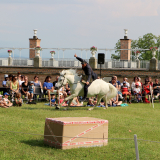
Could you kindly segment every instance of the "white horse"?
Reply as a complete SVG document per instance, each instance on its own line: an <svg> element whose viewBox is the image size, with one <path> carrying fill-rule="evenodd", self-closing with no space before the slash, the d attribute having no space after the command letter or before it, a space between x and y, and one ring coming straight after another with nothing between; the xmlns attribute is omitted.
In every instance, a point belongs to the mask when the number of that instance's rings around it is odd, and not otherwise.
<svg viewBox="0 0 160 160"><path fill-rule="evenodd" d="M70 108L70 105L74 97L81 96L85 95L84 94L84 83L81 82L81 77L78 76L75 70L69 69L71 70L63 70L60 74L60 76L56 85L56 87L60 88L68 83L70 86L71 95L69 97L65 98L63 102L60 104L60 108L62 103L63 104L66 101L70 100L69 104L68 105ZM104 98L103 99L105 103L105 107L107 110L108 106L107 103L109 100L117 95L117 89L111 84L104 81L100 79L95 79L88 88L88 93L87 97L92 97L98 95L97 99L97 103L94 107L89 109L90 110L91 110L95 107L100 103L102 98Z"/></svg>

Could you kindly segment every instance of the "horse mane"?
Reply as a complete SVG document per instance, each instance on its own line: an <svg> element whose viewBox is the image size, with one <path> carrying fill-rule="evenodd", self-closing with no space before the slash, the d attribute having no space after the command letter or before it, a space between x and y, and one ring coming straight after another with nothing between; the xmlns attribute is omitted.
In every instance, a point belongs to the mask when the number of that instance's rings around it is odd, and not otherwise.
<svg viewBox="0 0 160 160"><path fill-rule="evenodd" d="M75 71L77 70L70 69L68 70L64 70L59 74L62 75L73 75L78 76L77 72Z"/></svg>

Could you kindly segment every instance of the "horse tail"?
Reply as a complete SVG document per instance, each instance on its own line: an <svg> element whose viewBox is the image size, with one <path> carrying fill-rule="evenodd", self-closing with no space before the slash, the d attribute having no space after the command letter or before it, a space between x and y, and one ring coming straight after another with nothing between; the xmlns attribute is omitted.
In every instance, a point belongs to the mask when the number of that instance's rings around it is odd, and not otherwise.
<svg viewBox="0 0 160 160"><path fill-rule="evenodd" d="M114 98L117 94L118 93L117 88L112 85L113 84L108 83L109 87L109 94L107 95L107 99L109 99Z"/></svg>

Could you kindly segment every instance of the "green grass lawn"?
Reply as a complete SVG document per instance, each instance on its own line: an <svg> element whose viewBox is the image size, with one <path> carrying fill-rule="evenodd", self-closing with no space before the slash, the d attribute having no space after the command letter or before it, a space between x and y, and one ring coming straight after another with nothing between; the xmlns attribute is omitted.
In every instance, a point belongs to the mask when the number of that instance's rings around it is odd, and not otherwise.
<svg viewBox="0 0 160 160"><path fill-rule="evenodd" d="M44 131L45 119L47 117L88 117L86 116L109 120L109 138L134 138L134 134L137 134L138 139L150 140L155 141L160 141L160 104L155 102L155 106L154 110L149 104L136 104L138 103L131 104L127 107L111 107L104 111L103 108L96 108L92 111L87 111L87 107L72 107L67 111L59 110L55 110L53 107L45 106L44 103L39 103L36 105L30 105L24 104L23 107L14 107L7 109L0 108L0 130L5 130L30 133L41 134L43 135ZM0 159L10 160L13 159L35 159L39 160L44 159L56 159L60 160L85 159L125 159L129 160L132 159L136 159L134 144L134 140L122 140L114 139L116 140L109 139L108 145L103 147L98 147L84 148L64 150L57 149L46 146L43 143L43 136L4 132L0 131ZM160 159L160 143L154 143L143 141L138 141L138 145L139 149L140 159Z"/></svg>

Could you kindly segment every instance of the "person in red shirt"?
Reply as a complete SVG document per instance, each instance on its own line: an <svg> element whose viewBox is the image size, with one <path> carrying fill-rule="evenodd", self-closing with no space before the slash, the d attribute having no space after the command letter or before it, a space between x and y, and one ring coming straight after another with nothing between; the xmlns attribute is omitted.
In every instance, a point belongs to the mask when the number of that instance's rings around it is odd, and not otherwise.
<svg viewBox="0 0 160 160"><path fill-rule="evenodd" d="M128 86L126 85L126 81L124 81L122 87L121 85L121 90L122 94L125 99L126 104L127 102L127 96L129 96L129 103L131 103L131 93L128 89Z"/></svg>
<svg viewBox="0 0 160 160"><path fill-rule="evenodd" d="M149 103L151 102L147 100L146 95L151 95L150 86L151 86L149 80L150 79L145 79L145 84L143 84L142 88L142 92L143 102L145 103Z"/></svg>

